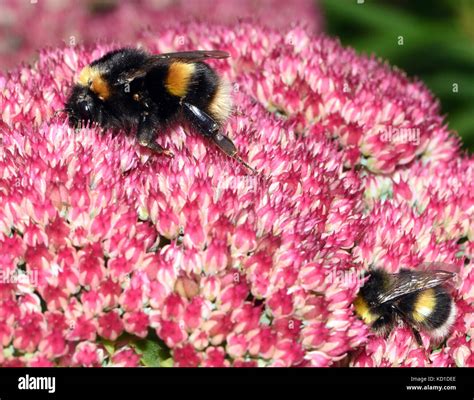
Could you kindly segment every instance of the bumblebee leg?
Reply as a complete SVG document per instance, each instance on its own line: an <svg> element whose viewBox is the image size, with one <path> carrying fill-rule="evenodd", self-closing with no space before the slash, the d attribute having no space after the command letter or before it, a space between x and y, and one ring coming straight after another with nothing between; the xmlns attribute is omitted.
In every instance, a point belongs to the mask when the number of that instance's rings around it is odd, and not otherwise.
<svg viewBox="0 0 474 400"><path fill-rule="evenodd" d="M395 311L406 325L410 327L411 330L417 344L420 349L424 352L425 356L430 364L432 364L432 361L431 361L429 352L424 348L422 339L420 333L416 328L408 317L400 308L393 304L393 308Z"/></svg>
<svg viewBox="0 0 474 400"><path fill-rule="evenodd" d="M411 329L417 343L421 351L422 350L424 352L425 356L430 364L432 364L432 360L430 359L430 355L427 349L424 348L421 336L419 332L415 327L411 325Z"/></svg>
<svg viewBox="0 0 474 400"><path fill-rule="evenodd" d="M418 346L423 347L423 344L421 336L418 330L412 326L411 325L411 329L414 337L418 345Z"/></svg>
<svg viewBox="0 0 474 400"><path fill-rule="evenodd" d="M383 315L381 315L378 319L374 321L371 327L377 334L385 337L386 338L389 334L393 325L393 320Z"/></svg>
<svg viewBox="0 0 474 400"><path fill-rule="evenodd" d="M156 138L155 131L156 133L157 124L152 122L147 112L142 114L138 127L137 137L139 144L148 148L160 154L162 154L168 157L173 157L173 153L169 150L164 148L156 142Z"/></svg>
<svg viewBox="0 0 474 400"><path fill-rule="evenodd" d="M220 149L229 156L235 159L256 174L256 171L238 155L237 149L233 142L226 136L221 133L219 125L214 119L205 112L193 105L185 102L182 103L185 116L195 126L196 126L203 135L213 140Z"/></svg>

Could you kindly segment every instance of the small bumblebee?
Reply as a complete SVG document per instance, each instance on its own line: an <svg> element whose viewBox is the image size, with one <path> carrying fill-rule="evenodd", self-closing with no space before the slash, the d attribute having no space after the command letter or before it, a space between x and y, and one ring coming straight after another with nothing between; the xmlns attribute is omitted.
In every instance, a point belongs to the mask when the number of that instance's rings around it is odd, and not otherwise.
<svg viewBox="0 0 474 400"><path fill-rule="evenodd" d="M94 123L104 128L131 130L136 129L138 142L156 152L172 157L172 153L155 142L157 132L173 123L187 122L203 135L213 140L222 151L240 162L253 171L251 167L240 158L235 145L229 138L221 133L222 124L230 114L232 105L230 87L204 60L209 59L223 59L230 56L227 52L217 50L181 52L151 55L142 50L129 48L125 48L109 52L83 69L66 103L65 108L71 126L78 127L85 123Z"/></svg>
<svg viewBox="0 0 474 400"><path fill-rule="evenodd" d="M370 271L370 276L358 293L354 304L356 314L379 335L387 335L397 323L401 322L410 327L419 346L423 346L419 330L424 331L436 340L441 340L447 336L455 320L456 314L455 304L445 285L457 275L455 273L443 270L415 270L401 269L397 274L391 274L379 268ZM426 265L445 266L450 266L442 263L426 263Z"/></svg>

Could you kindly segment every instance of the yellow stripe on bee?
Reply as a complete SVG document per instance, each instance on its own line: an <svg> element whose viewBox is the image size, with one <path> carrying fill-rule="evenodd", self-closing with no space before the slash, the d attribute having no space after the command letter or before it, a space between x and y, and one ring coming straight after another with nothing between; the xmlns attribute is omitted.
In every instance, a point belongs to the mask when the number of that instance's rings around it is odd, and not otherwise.
<svg viewBox="0 0 474 400"><path fill-rule="evenodd" d="M81 85L82 86L89 86L93 76L96 74L96 70L90 67L91 66L85 66L81 71L79 75L77 83Z"/></svg>
<svg viewBox="0 0 474 400"><path fill-rule="evenodd" d="M78 84L87 87L96 94L101 100L105 100L109 98L111 93L109 86L107 82L103 77L101 73L96 67L87 66L79 73Z"/></svg>
<svg viewBox="0 0 474 400"><path fill-rule="evenodd" d="M168 92L175 96L180 97L184 97L187 93L189 84L195 71L195 65L192 63L174 62L169 65L169 68L165 85Z"/></svg>
<svg viewBox="0 0 474 400"><path fill-rule="evenodd" d="M366 301L359 295L355 299L354 303L355 311L358 316L367 324L371 324L377 320L379 316L371 312L369 307Z"/></svg>
<svg viewBox="0 0 474 400"><path fill-rule="evenodd" d="M413 312L413 317L416 322L422 322L431 315L435 308L436 304L436 294L434 289L426 289L428 290L421 291L418 295L415 301Z"/></svg>

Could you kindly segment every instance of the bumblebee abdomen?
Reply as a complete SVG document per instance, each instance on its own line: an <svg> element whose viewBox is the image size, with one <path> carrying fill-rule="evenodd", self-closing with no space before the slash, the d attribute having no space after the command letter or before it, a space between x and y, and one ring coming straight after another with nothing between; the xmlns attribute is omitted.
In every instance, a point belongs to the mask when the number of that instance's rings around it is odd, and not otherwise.
<svg viewBox="0 0 474 400"><path fill-rule="evenodd" d="M167 74L165 80L165 86L167 91L172 95L180 98L184 98L188 95L192 88L196 79L196 64L192 63L182 62L176 61L171 63L168 68Z"/></svg>
<svg viewBox="0 0 474 400"><path fill-rule="evenodd" d="M431 289L433 291L435 300L433 310L427 318L423 322L425 329L428 330L433 337L442 338L447 336L450 328L454 322L456 315L456 307L452 298L443 287L438 287Z"/></svg>
<svg viewBox="0 0 474 400"><path fill-rule="evenodd" d="M403 300L399 302L398 306L413 322L429 332L431 336L441 338L447 335L450 327L454 321L456 313L456 309L452 298L442 286L432 288L416 292L406 296Z"/></svg>
<svg viewBox="0 0 474 400"><path fill-rule="evenodd" d="M232 104L229 85L217 75L215 71L207 64L200 62L191 63L177 61L170 63L165 79L165 87L168 94L181 99L205 111L218 122L222 122L229 116Z"/></svg>

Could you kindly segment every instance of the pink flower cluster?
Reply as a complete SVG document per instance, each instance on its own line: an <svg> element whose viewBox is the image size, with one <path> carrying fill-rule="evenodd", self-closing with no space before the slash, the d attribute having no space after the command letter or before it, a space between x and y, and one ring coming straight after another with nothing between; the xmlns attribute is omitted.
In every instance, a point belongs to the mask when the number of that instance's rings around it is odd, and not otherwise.
<svg viewBox="0 0 474 400"><path fill-rule="evenodd" d="M457 299L458 316L446 345L439 347L430 354L431 366L474 366L474 345L470 339L474 332L474 269L472 265L474 224L474 159L458 156L450 160L430 160L429 156L416 161L406 168L400 168L391 176L372 175L365 179L365 203L367 207L367 221L371 228L353 250L355 260L367 265L383 265L387 270L396 271L400 268L408 268L426 261L440 261L457 265L459 269ZM387 340L372 338L353 360L353 366L426 366L428 361L425 353L415 345L411 332L407 329L397 329ZM427 350L430 346L429 336L422 334Z"/></svg>
<svg viewBox="0 0 474 400"><path fill-rule="evenodd" d="M234 23L241 19L258 21L259 24L279 28L287 27L297 22L304 23L313 31L320 32L323 24L321 14L315 0L294 0L290 2L282 0L201 0L184 1L174 0L40 0L32 1L2 0L0 7L0 69L12 68L21 62L36 59L38 49L48 46L73 45L85 45L95 43L99 40L106 42L115 42L135 46L143 29L149 29L154 33L158 27L169 25L171 21L190 21L195 19L212 23Z"/></svg>
<svg viewBox="0 0 474 400"><path fill-rule="evenodd" d="M158 337L170 352L174 366L325 366L347 364L358 366L474 365L473 330L474 272L470 260L473 256L474 160L460 157L457 138L450 135L441 118L435 101L421 83L415 82L375 60L359 56L329 37L316 37L299 27L280 32L244 22L230 27L189 23L142 35L141 42L152 52L201 48L228 50L233 57L211 64L232 83L235 111L224 128L248 162L260 172L255 176L191 130L178 126L159 136L159 143L174 152L174 159L157 156L139 147L133 137L87 128L76 131L68 127L63 117L53 117L54 110L62 108L74 78L82 67L114 46L71 47L42 51L34 67L20 67L0 77L1 140L0 155L0 270L7 279L0 280L0 365L129 366L144 364L133 338ZM373 263L394 271L426 261L443 261L460 265L462 282L456 294L458 317L448 343L435 350L425 334L426 351L420 350L406 328L396 328L388 339L375 337L354 314L352 304L361 282L350 278ZM411 130L402 138L397 127Z"/></svg>

